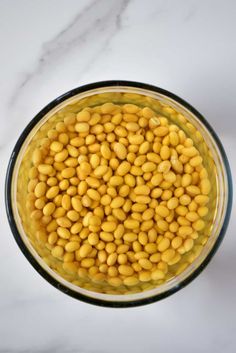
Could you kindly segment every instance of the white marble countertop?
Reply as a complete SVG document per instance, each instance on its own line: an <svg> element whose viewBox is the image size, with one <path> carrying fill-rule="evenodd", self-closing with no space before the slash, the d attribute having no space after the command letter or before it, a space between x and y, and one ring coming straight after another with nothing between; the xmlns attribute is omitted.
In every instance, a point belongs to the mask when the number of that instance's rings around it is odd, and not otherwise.
<svg viewBox="0 0 236 353"><path fill-rule="evenodd" d="M235 203L230 224L224 241L216 255L204 272L188 286L176 294L160 302L148 306L131 309L110 309L97 307L79 302L59 292L38 275L19 250L9 229L4 208L3 187L6 169L11 151L21 131L37 112L51 100L70 89L91 82L109 79L121 79L142 81L165 88L184 98L205 115L220 137L228 155L234 179L236 172L235 152L236 70L235 60L236 4L234 0L208 0L204 1L190 0L79 0L0 0L1 42L0 69L1 80L0 91L1 100L0 111L1 128L0 133L1 187L0 214L1 223L0 270L0 353L42 352L91 353L149 352L234 353L236 344L236 236Z"/></svg>

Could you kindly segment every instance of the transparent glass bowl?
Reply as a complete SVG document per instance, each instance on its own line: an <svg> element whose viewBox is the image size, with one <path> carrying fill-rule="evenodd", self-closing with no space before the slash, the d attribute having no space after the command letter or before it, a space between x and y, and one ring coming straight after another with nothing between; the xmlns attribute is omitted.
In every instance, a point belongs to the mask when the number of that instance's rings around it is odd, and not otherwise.
<svg viewBox="0 0 236 353"><path fill-rule="evenodd" d="M63 292L77 299L97 305L112 307L128 307L146 304L162 299L174 293L192 281L207 265L217 250L224 236L229 220L232 203L232 183L229 165L226 155L219 139L212 128L199 112L186 102L168 91L147 84L125 81L106 81L87 85L71 90L53 101L37 114L25 129L18 140L10 158L6 179L5 196L7 215L12 232L19 247L33 267L50 283ZM209 218L209 225L210 235L207 241L202 240L201 251L197 254L193 252L194 260L190 263L183 264L181 271L167 282L161 283L157 286L147 283L140 292L129 291L125 294L116 294L116 290L111 294L97 292L81 287L70 282L51 269L35 249L34 241L28 237L22 225L17 199L17 186L21 177L20 168L23 158L30 164L30 158L24 158L30 153L29 146L37 134L43 133L45 124L57 113L65 111L77 111L86 106L92 106L105 103L107 101L112 101L116 103L132 103L142 106L148 106L157 111L161 108L161 113L170 119L174 118L174 123L178 125L194 140L204 158L204 165L208 170L213 186L211 194L214 205L214 209ZM24 206L20 213L24 213ZM22 185L23 190L26 185Z"/></svg>

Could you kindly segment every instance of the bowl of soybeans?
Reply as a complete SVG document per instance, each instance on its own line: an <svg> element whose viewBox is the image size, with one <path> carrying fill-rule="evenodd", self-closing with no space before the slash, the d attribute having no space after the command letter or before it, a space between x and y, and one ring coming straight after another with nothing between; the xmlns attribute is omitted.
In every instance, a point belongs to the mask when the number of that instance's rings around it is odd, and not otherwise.
<svg viewBox="0 0 236 353"><path fill-rule="evenodd" d="M6 209L12 232L21 250L32 265L49 283L74 298L97 305L115 307L127 307L141 305L160 300L182 288L196 277L209 262L222 241L228 224L232 201L232 185L229 165L223 147L209 123L192 106L172 93L157 87L142 83L126 81L105 81L90 84L71 90L50 103L30 122L21 135L11 155L6 178Z"/></svg>

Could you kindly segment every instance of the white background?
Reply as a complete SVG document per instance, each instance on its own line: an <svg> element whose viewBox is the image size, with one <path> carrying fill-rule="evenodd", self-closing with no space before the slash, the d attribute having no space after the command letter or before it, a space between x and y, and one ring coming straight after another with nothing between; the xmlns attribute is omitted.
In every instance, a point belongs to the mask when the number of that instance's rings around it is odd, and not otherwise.
<svg viewBox="0 0 236 353"><path fill-rule="evenodd" d="M0 38L1 44L0 67L0 123L0 174L1 200L0 208L1 230L0 255L0 352L77 352L86 353L151 352L234 353L236 344L236 232L235 209L223 244L210 264L198 278L183 290L160 302L148 306L131 309L114 309L100 308L79 302L59 292L38 275L19 250L9 229L4 208L4 180L7 165L11 151L21 131L37 112L51 100L70 89L91 82L109 79L122 79L142 81L168 89L188 101L204 115L218 134L227 152L234 179L236 170L235 156L236 68L235 62L236 4L235 0L145 0L67 0L0 0Z"/></svg>

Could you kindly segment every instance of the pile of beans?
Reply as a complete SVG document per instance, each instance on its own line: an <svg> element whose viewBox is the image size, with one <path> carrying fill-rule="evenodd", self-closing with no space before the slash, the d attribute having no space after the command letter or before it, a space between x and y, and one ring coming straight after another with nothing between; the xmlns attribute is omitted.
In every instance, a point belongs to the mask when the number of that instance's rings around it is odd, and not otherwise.
<svg viewBox="0 0 236 353"><path fill-rule="evenodd" d="M30 218L38 223L37 238L50 252L52 256L62 262L63 269L77 278L87 277L96 282L103 281L113 286L134 286L141 282L168 280L168 271L179 263L183 255L191 250L205 226L204 218L208 212L209 195L211 187L207 172L203 165L203 159L193 141L181 129L166 118L157 114L148 107L141 108L133 104L116 105L109 102L92 108L88 107L77 113L67 113L62 121L56 123L54 128L47 131L47 137L43 139L32 155L32 166L29 173L27 208L30 212Z"/></svg>

